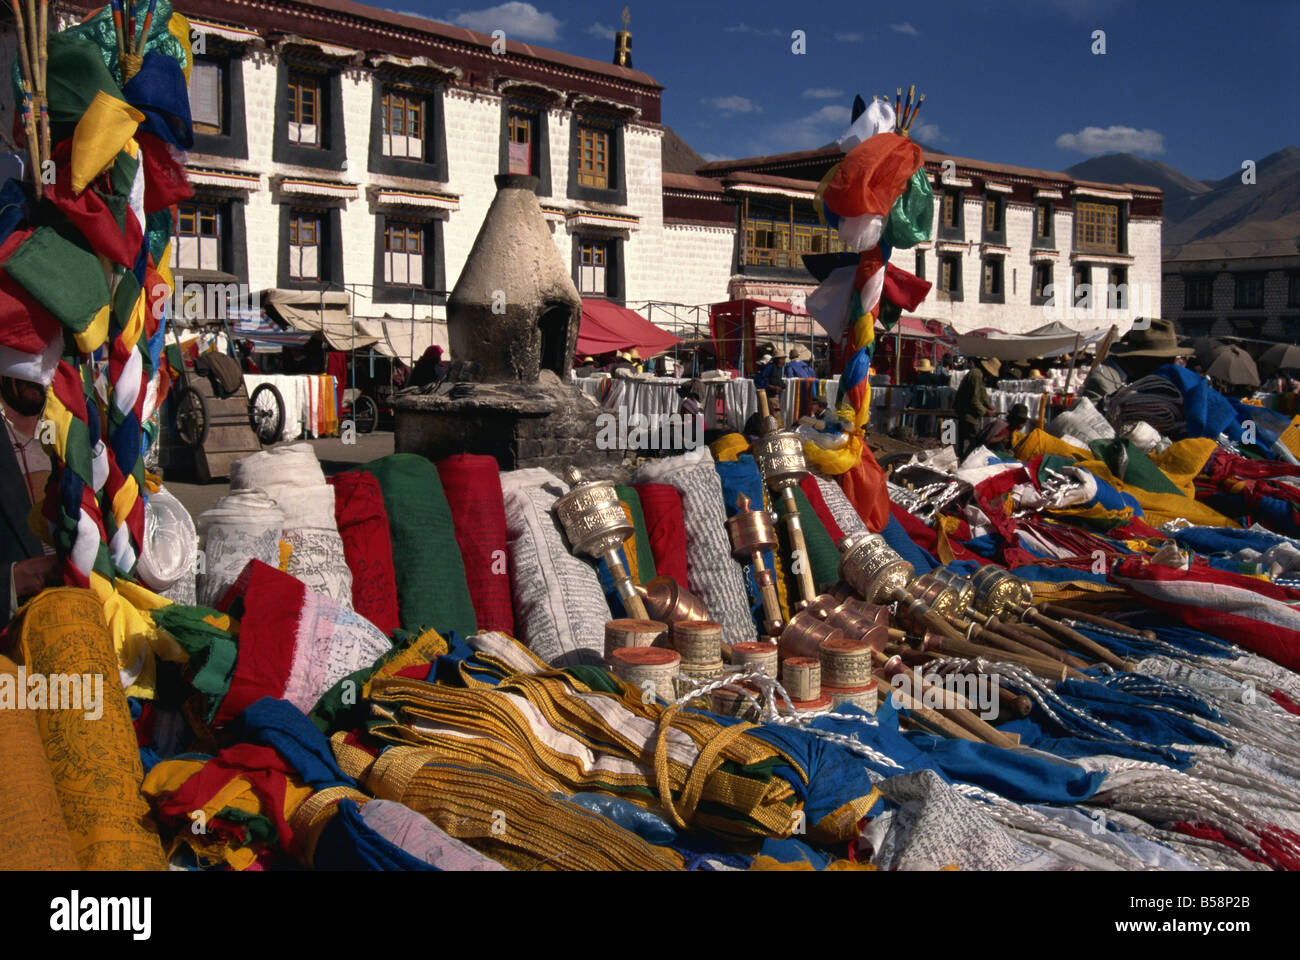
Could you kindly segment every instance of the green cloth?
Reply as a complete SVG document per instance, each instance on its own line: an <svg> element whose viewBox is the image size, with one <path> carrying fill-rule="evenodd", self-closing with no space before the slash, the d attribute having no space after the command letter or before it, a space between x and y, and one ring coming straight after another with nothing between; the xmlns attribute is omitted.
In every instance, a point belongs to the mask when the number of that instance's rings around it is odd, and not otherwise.
<svg viewBox="0 0 1300 960"><path fill-rule="evenodd" d="M2 265L6 273L73 333L81 333L109 301L109 288L98 258L84 245L84 241L69 223L57 227L39 226Z"/></svg>
<svg viewBox="0 0 1300 960"><path fill-rule="evenodd" d="M453 631L463 638L477 632L476 617L466 579L463 562L455 536L453 517L436 468L430 460L416 454L398 453L360 466L378 480L389 520L401 626L415 633L431 627L444 636Z"/></svg>
<svg viewBox="0 0 1300 960"><path fill-rule="evenodd" d="M47 100L53 142L57 143L71 135L75 126L100 90L117 100L124 100L120 87L106 65L98 46L90 40L76 35L72 30L49 34L47 45L47 61L46 72L48 88ZM15 80L18 67L15 62Z"/></svg>
<svg viewBox="0 0 1300 960"><path fill-rule="evenodd" d="M933 191L923 166L912 175L905 191L893 204L882 233L881 244L893 248L910 248L931 238L934 209Z"/></svg>
<svg viewBox="0 0 1300 960"><path fill-rule="evenodd" d="M807 550L806 562L811 565L812 578L819 591L827 589L839 580L840 552L803 491L796 486L793 491ZM779 497L769 492L769 496L777 503L778 518L775 523L779 543L789 602L792 606L799 598L797 582L790 560L791 548L786 522L780 518L782 509L779 504Z"/></svg>
<svg viewBox="0 0 1300 960"><path fill-rule="evenodd" d="M645 583L657 576L653 553L650 545L648 531L638 494L632 486L619 484L615 488L618 497L627 507L632 516L634 527L634 541L636 556L638 582Z"/></svg>
<svg viewBox="0 0 1300 960"><path fill-rule="evenodd" d="M1097 440L1090 443L1090 448L1107 466L1113 475L1127 486L1133 486L1152 493L1167 493L1179 496L1186 496L1183 490L1179 489L1149 457L1128 439L1117 438L1108 440ZM1121 471L1121 450L1126 454L1127 462Z"/></svg>
<svg viewBox="0 0 1300 960"><path fill-rule="evenodd" d="M188 669L192 686L206 697L209 709L206 718L210 722L227 694L237 661L237 641L231 634L205 621L204 616L221 617L220 613L210 608L175 604L153 611L152 616L155 623L173 637L189 656Z"/></svg>

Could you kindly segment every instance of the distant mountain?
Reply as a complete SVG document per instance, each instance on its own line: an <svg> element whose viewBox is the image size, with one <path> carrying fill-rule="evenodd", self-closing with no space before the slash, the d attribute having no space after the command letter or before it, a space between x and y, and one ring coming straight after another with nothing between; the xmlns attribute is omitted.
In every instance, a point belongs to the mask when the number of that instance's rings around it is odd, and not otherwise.
<svg viewBox="0 0 1300 960"><path fill-rule="evenodd" d="M697 169L706 162L703 158L680 137L671 127L665 126L662 144L662 168L664 173L695 174Z"/></svg>
<svg viewBox="0 0 1300 960"><path fill-rule="evenodd" d="M1112 183L1132 183L1159 187L1165 191L1163 243L1165 258L1209 258L1288 254L1296 253L1296 239L1300 234L1300 148L1289 146L1258 161L1253 185L1243 183L1240 169L1219 180L1199 181L1165 164L1127 154L1113 154L1096 157L1069 168L1066 172L1080 179Z"/></svg>

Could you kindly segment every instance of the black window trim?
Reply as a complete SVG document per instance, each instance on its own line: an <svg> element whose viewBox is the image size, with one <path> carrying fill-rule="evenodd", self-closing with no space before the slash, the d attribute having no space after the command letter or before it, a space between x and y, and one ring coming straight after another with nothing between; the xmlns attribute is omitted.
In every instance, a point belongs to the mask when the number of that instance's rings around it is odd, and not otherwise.
<svg viewBox="0 0 1300 960"><path fill-rule="evenodd" d="M237 46L220 44L215 37L208 36L205 41L209 49L204 54L196 55L196 61L218 62L222 73L223 132L219 134L194 131L194 142L191 152L233 159L248 159L247 126L243 76L243 49Z"/></svg>
<svg viewBox="0 0 1300 960"><path fill-rule="evenodd" d="M598 113L574 113L571 118L568 181L567 195L570 199L623 206L627 203L624 132L625 122L622 118ZM580 127L604 128L610 132L608 171L613 186L605 189L578 185L578 132Z"/></svg>
<svg viewBox="0 0 1300 960"><path fill-rule="evenodd" d="M234 276L237 282L248 284L248 274L245 206L247 198L242 195L234 196L197 192L185 202L217 205L225 220L225 228L221 234L219 249L220 264L219 271ZM183 277L185 268L179 267L173 268L178 277Z"/></svg>
<svg viewBox="0 0 1300 960"><path fill-rule="evenodd" d="M532 114L535 119L534 140L534 174L538 181L535 192L538 197L551 198L553 193L549 133L549 106L540 99L535 100L523 95L503 95L500 122L499 157L499 173L505 175L509 173L509 117L512 109Z"/></svg>
<svg viewBox="0 0 1300 960"><path fill-rule="evenodd" d="M940 293L950 301L961 302L964 298L964 293L962 273L962 262L964 258L960 253L950 252L943 252L938 255L938 261L936 271L936 281L942 283L942 269L944 260L951 260L953 264L952 279L954 283L954 288L951 292L940 288Z"/></svg>
<svg viewBox="0 0 1300 960"><path fill-rule="evenodd" d="M1031 261L1030 294L1031 305L1037 306L1045 304L1055 296L1055 263L1050 260ZM1047 272L1047 281L1044 288L1050 285L1053 289L1051 295L1041 295L1036 292L1036 275L1040 268L1045 268Z"/></svg>
<svg viewBox="0 0 1300 960"><path fill-rule="evenodd" d="M962 188L948 186L943 188L940 197L940 208L938 220L938 239L964 241L965 237L964 210L964 192ZM954 206L954 225L950 227L945 226L943 222L942 207L943 200L945 195L952 195Z"/></svg>
<svg viewBox="0 0 1300 960"><path fill-rule="evenodd" d="M1212 311L1214 307L1214 294L1215 274L1195 273L1183 275L1183 310L1195 312ZM1207 305L1202 307L1197 307L1189 305L1189 299L1192 283L1202 281L1208 283L1209 295Z"/></svg>
<svg viewBox="0 0 1300 960"><path fill-rule="evenodd" d="M346 142L342 106L342 69L335 65L327 65L282 54L277 66L275 106L275 121L272 158L275 162L335 171L344 170L347 160ZM321 147L312 147L291 143L288 139L289 93L289 75L291 71L321 74Z"/></svg>
<svg viewBox="0 0 1300 960"><path fill-rule="evenodd" d="M286 200L280 203L278 278L277 286L282 289L301 290L326 290L342 287L343 271L341 208L302 201L291 202ZM289 274L289 217L293 210L318 212L321 216L322 228L325 233L321 244L325 249L321 259L322 277L318 280L303 280L291 278Z"/></svg>
<svg viewBox="0 0 1300 960"><path fill-rule="evenodd" d="M445 305L447 298L445 271L445 256L443 218L420 211L405 209L380 209L375 212L375 233L372 302L426 305ZM424 285L420 287L390 283L384 278L385 236L388 220L423 224L425 228Z"/></svg>
<svg viewBox="0 0 1300 960"><path fill-rule="evenodd" d="M406 76L394 71L376 71L372 79L372 104L369 141L368 168L371 174L399 176L445 184L449 181L449 168L446 141L444 96L445 83L427 78ZM425 141L426 159L418 161L387 156L382 151L383 108L382 103L384 91L388 86L419 95L425 105Z"/></svg>
<svg viewBox="0 0 1300 960"><path fill-rule="evenodd" d="M1006 301L1005 268L1006 256L998 254L987 254L981 258L980 285L979 303L989 303L1002 304ZM988 293L985 288L984 277L985 266L991 263L997 263L998 293Z"/></svg>
<svg viewBox="0 0 1300 960"><path fill-rule="evenodd" d="M625 301L624 238L591 232L572 234L572 278L582 297L606 300L623 305ZM580 280L581 243L595 241L605 243L607 250L606 277L606 293L602 296L594 294L582 294Z"/></svg>
<svg viewBox="0 0 1300 960"><path fill-rule="evenodd" d="M1266 300L1266 273L1262 271L1238 271L1233 274L1234 287L1233 296L1233 310L1261 310L1265 308ZM1242 291L1242 282L1246 279L1258 280L1259 286L1259 302L1257 306L1243 304L1241 295Z"/></svg>
<svg viewBox="0 0 1300 960"><path fill-rule="evenodd" d="M1054 226L1055 207L1053 201L1040 199L1035 201L1033 216L1033 222L1031 226L1031 249L1056 250L1056 237ZM1046 236L1039 237L1037 230L1037 222L1038 210L1041 206L1046 208L1045 224L1047 229Z"/></svg>
<svg viewBox="0 0 1300 960"><path fill-rule="evenodd" d="M1005 196L998 191L986 191L983 197L981 205L981 235L983 243L1005 246L1006 242L1006 220L1007 206ZM997 211L996 220L1000 225L999 229L991 230L987 229L987 205L990 201L994 203Z"/></svg>

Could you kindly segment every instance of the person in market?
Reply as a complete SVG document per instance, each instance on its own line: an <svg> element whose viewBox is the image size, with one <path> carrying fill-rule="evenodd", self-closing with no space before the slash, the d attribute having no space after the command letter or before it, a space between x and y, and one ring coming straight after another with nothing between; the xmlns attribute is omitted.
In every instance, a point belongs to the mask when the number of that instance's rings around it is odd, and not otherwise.
<svg viewBox="0 0 1300 960"><path fill-rule="evenodd" d="M938 409L940 405L939 388L948 384L947 374L942 375L937 372L932 361L928 358L922 358L914 364L915 374L913 380L916 407L923 409ZM922 436L932 436L934 432L934 417L929 415L918 417L917 426L918 434Z"/></svg>
<svg viewBox="0 0 1300 960"><path fill-rule="evenodd" d="M790 360L785 366L783 373L783 378L806 379L816 379L816 374L814 369L808 362L811 356L807 349L797 344L790 349Z"/></svg>
<svg viewBox="0 0 1300 960"><path fill-rule="evenodd" d="M597 368L594 358L590 356L585 356L575 368L575 376L581 378L590 377L596 372Z"/></svg>
<svg viewBox="0 0 1300 960"><path fill-rule="evenodd" d="M57 558L38 536L32 521L35 514L39 524L39 513L52 465L40 442L41 419L46 391L40 384L9 377L0 378L0 412L4 416L5 440L0 445L0 565L0 604L5 607L6 621L14 614L22 601L49 586L61 584Z"/></svg>
<svg viewBox="0 0 1300 960"><path fill-rule="evenodd" d="M1121 387L1148 376L1161 366L1175 362L1177 358L1192 356L1195 351L1190 347L1180 347L1172 320L1154 317L1144 329L1134 328L1112 347L1107 358L1090 373L1082 388L1083 395L1098 405Z"/></svg>
<svg viewBox="0 0 1300 960"><path fill-rule="evenodd" d="M1024 432L1029 419L1028 407L1022 403L1017 403L1011 408L1006 418L997 417L981 429L972 440L971 450L982 445L999 456L1009 459L1014 456L1012 452L1016 439L1016 434Z"/></svg>
<svg viewBox="0 0 1300 960"><path fill-rule="evenodd" d="M996 358L975 358L970 365L970 369L958 388L954 404L958 422L958 455L964 457L973 446L972 442L981 429L983 419L993 413L988 390L988 381L996 378L1000 371L1000 361Z"/></svg>
<svg viewBox="0 0 1300 960"><path fill-rule="evenodd" d="M779 346L774 348L767 363L761 365L758 372L754 377L756 388L763 389L770 381L782 379L785 366L788 358L784 347Z"/></svg>
<svg viewBox="0 0 1300 960"><path fill-rule="evenodd" d="M769 411L778 416L781 408L781 398L786 384L779 378L773 378L768 380L763 389L767 397ZM753 413L747 420L742 431L747 437L757 437L763 435L763 413L759 410Z"/></svg>

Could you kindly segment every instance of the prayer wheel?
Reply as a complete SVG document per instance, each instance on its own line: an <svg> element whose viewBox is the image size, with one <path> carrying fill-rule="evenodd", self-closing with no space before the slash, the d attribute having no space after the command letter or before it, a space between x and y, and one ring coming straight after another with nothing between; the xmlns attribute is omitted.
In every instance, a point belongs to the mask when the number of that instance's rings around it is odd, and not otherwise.
<svg viewBox="0 0 1300 960"><path fill-rule="evenodd" d="M817 591L812 575L811 566L793 491L809 473L803 449L803 438L795 431L781 431L774 417L767 417L764 422L764 435L754 443L753 453L765 482L771 491L780 497L779 511L789 534L792 554L791 564L801 598L796 605L800 610L814 599Z"/></svg>
<svg viewBox="0 0 1300 960"><path fill-rule="evenodd" d="M778 549L778 542L772 520L765 510L751 508L751 501L742 492L737 499L737 513L727 519L726 524L731 542L733 556L738 560L751 562L755 580L758 586L764 612L764 634L773 637L779 635L783 624L773 573L763 561L763 552Z"/></svg>
<svg viewBox="0 0 1300 960"><path fill-rule="evenodd" d="M817 658L820 647L825 640L844 637L843 633L817 617L810 610L803 610L796 614L784 628L779 643L780 653L783 658Z"/></svg>
<svg viewBox="0 0 1300 960"><path fill-rule="evenodd" d="M983 566L970 577L973 593L972 605L983 614L1019 619L1027 608L1033 605L1033 589L1024 581L994 563Z"/></svg>
<svg viewBox="0 0 1300 960"><path fill-rule="evenodd" d="M670 577L657 577L636 588L639 595L643 600L653 619L669 625L688 620L707 620L709 616L707 608L701 600Z"/></svg>
<svg viewBox="0 0 1300 960"><path fill-rule="evenodd" d="M672 646L680 655L684 666L699 664L711 664L721 661L722 639L722 626L714 621L679 621L670 627L670 638Z"/></svg>
<svg viewBox="0 0 1300 960"><path fill-rule="evenodd" d="M821 668L820 661L814 658L793 657L786 660L782 666L782 682L792 700L799 702L816 701L821 695Z"/></svg>
<svg viewBox="0 0 1300 960"><path fill-rule="evenodd" d="M584 481L578 468L570 467L565 473L565 480L572 489L556 501L554 507L574 553L604 559L627 613L633 619L649 619L641 597L618 556L617 549L634 533L634 527L628 520L613 484L606 481Z"/></svg>
<svg viewBox="0 0 1300 960"><path fill-rule="evenodd" d="M844 537L840 542L841 558L839 570L842 577L867 603L882 604L897 599L895 594L905 589L915 573L912 565L891 549L883 537L877 534Z"/></svg>
<svg viewBox="0 0 1300 960"><path fill-rule="evenodd" d="M823 696L829 696L832 702L832 707L838 707L846 703L851 704L870 713L875 713L877 708L877 699L878 685L873 678L869 683L847 687L839 687L831 685L823 684L822 689Z"/></svg>
<svg viewBox="0 0 1300 960"><path fill-rule="evenodd" d="M778 649L775 644L763 641L736 643L732 648L732 664L749 669L761 666L769 677L776 678L778 674Z"/></svg>
<svg viewBox="0 0 1300 960"><path fill-rule="evenodd" d="M679 670L680 656L674 651L653 647L633 647L613 650L610 655L610 663L614 673L626 682L642 688L647 683L653 685L658 698L671 702L674 698L673 678Z"/></svg>

